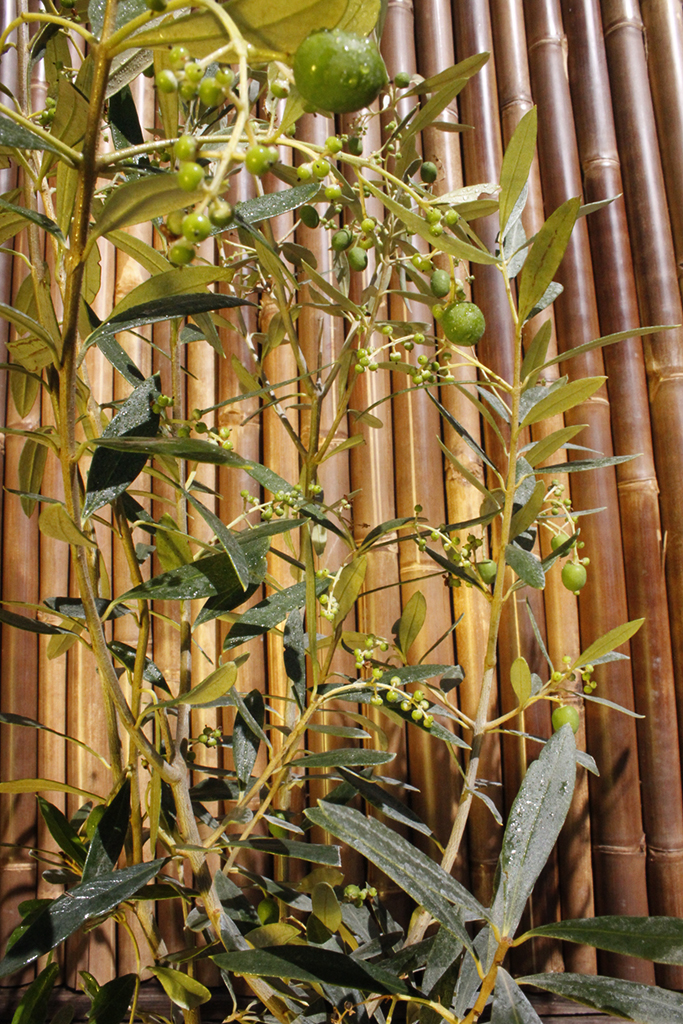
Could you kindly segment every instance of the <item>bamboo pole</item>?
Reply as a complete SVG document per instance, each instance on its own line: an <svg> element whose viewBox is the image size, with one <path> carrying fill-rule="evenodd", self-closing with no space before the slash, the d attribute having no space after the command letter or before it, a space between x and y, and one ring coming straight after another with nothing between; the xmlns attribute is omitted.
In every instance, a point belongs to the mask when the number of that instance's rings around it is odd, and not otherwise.
<svg viewBox="0 0 683 1024"><path fill-rule="evenodd" d="M630 0L610 0L601 4L612 96L618 97L613 106L641 320L642 324L682 324L683 312L677 281L677 266L671 235L660 156L657 141L638 5ZM679 384L683 371L683 329L644 337L643 344L649 391L655 461L660 488L660 504L663 532L662 558L666 569L669 616L677 696L679 737L683 728L683 601L680 584L683 572L683 542L679 512L683 498L681 446L670 442L683 431L683 405L679 397Z"/></svg>
<svg viewBox="0 0 683 1024"><path fill-rule="evenodd" d="M36 826L36 800L33 794L8 795L1 797L0 842L17 845L14 850L3 848L0 876L0 903L3 907L3 941L21 920L17 910L19 903L34 896L36 884L36 868L21 846L31 844ZM11 536L13 543L2 545L3 600L36 603L39 599L39 578L35 555L39 542L37 516L27 519L17 498L12 498L4 507L3 530L5 537ZM37 702L38 637L3 627L3 656L0 668L4 711L36 718ZM5 780L37 776L37 735L36 731L5 727L0 755L0 775ZM4 487L19 489L18 464L24 441L21 437L7 435L5 448ZM40 424L40 408L37 402L25 417L20 416L13 403L8 403L6 424L13 429L35 429ZM12 304L14 305L21 282L18 261L14 265L11 281ZM20 982L30 981L34 972L32 966L19 975ZM17 245L21 252L23 245L20 240Z"/></svg>
<svg viewBox="0 0 683 1024"><path fill-rule="evenodd" d="M646 716L638 726L644 818L648 845L649 905L652 913L675 916L683 915L683 814L675 690L665 582L661 558L661 529L643 352L639 338L605 350L610 398L614 410L613 433L617 454L640 452L640 457L617 468L630 618L645 617L645 624L632 643L637 710ZM563 4L569 44L569 67L587 202L620 194L622 189L599 7L597 0L586 0L580 5ZM624 202L618 200L589 220L593 258L602 271L596 277L602 334L618 332L639 321ZM679 968L656 967L658 982L674 988L683 987L683 974ZM641 572L643 563L650 566L648 573ZM659 798L666 791L666 803Z"/></svg>
<svg viewBox="0 0 683 1024"><path fill-rule="evenodd" d="M393 404L396 503L397 516L413 516L416 504L422 506L422 515L432 526L445 522L445 495L441 460L431 457L434 436L441 434L438 414L424 393L415 391L395 397ZM421 789L414 802L415 809L443 842L449 833L458 789L447 749L444 744L437 744L421 730L408 729L408 752L411 782ZM433 563L410 544L400 544L400 566L403 606L418 589L426 599L428 614L425 624L410 653L410 661L417 660L446 633L453 621L449 595L440 578L422 579L425 574L433 571ZM389 5L382 42L383 53L391 77L399 71L415 72L416 67L413 14L404 3ZM422 306L391 297L390 310L392 319L423 320ZM452 664L454 655L451 637L438 644L429 656L437 663ZM406 376L393 374L395 390L406 387ZM448 796L443 792L448 778Z"/></svg>
<svg viewBox="0 0 683 1024"><path fill-rule="evenodd" d="M351 401L351 408L361 411L371 406L383 425L380 430L350 416L350 434L364 437L364 443L350 450L350 486L355 495L353 502L353 534L358 545L374 526L396 517L394 477L393 413L390 400L392 376L385 371L361 373L356 380ZM401 616L401 598L398 584L399 546L395 532L383 538L388 543L370 550L362 594L357 609L357 630L362 634L373 634L391 643L393 625ZM390 721L380 710L366 707L375 723L385 734L388 750L395 755L394 760L381 767L381 774L404 782L408 775L405 725ZM396 920L407 923L409 917L408 900L403 892L369 861L366 866L368 882L376 888ZM349 295L356 303L360 302L363 291L370 283L376 268L375 252L368 250L369 263L366 271L354 274L350 281ZM375 151L381 146L381 126L377 118L371 118L363 141L369 150ZM380 201L371 196L365 198L367 214L381 222L384 208ZM352 134L355 117L342 118L342 130ZM388 339L377 333L372 339L372 344L383 345ZM387 319L388 307L385 297L380 310L380 318ZM368 805L367 812L383 817ZM402 835L411 835L408 830L400 829ZM386 362L386 351L381 358Z"/></svg>
<svg viewBox="0 0 683 1024"><path fill-rule="evenodd" d="M683 211L680 198L683 193L683 64L683 27L680 3L675 0L640 0L640 10L644 25L646 50L650 85L659 141L659 151L668 201L668 211L671 224L677 271L679 276L679 288L683 287L680 268L683 257Z"/></svg>
<svg viewBox="0 0 683 1024"><path fill-rule="evenodd" d="M587 710L589 748L600 764L601 778L590 780L596 883L596 908L599 913L647 913L647 901L635 729L631 718L610 713L597 704ZM539 111L539 152L546 212L581 191L580 170L564 61L564 39L559 4L552 0L531 0L525 6L532 84ZM620 534L594 515L580 519L582 535L591 558L591 577L579 601L582 647L628 618ZM599 328L586 225L582 219L577 224L557 277L566 289L554 306L561 351L598 337ZM610 456L612 449L609 408L603 388L596 397L565 414L568 423L589 423L588 429L581 434L581 443ZM577 509L606 507L613 516L618 506L615 473L611 468L576 476L572 480L572 498ZM633 708L633 687L629 663L620 661L595 674L614 701ZM619 976L651 982L654 970L643 962L602 955L599 963ZM602 355L598 350L565 364L570 377L599 375L603 369Z"/></svg>
<svg viewBox="0 0 683 1024"><path fill-rule="evenodd" d="M522 0L490 0L503 138L508 142L520 120L533 107ZM573 799L558 848L563 918L590 917L594 911L588 780L586 770L579 770ZM576 657L580 650L578 611L575 599L562 585L559 573L549 573L543 595L546 625L546 645L553 664L560 664L564 655ZM527 237L531 237L539 230L544 220L543 198L537 154L530 169L528 197L522 220ZM566 970L584 973L596 973L596 953L592 947L566 944L563 951ZM548 353L551 358L558 353L553 310L550 306L528 325L527 339L531 338L544 320L550 320L552 330ZM537 440L565 424L561 415L532 428L533 439ZM544 707L544 720L538 722L538 716L526 716L528 731L547 735L549 709ZM576 742L585 750L585 719L583 701L576 700L582 720ZM550 536L543 530L540 538L543 557L550 553ZM570 476L558 474L558 481L569 495ZM551 367L546 375L550 380L559 378L559 368ZM558 451L551 461L563 461L567 454Z"/></svg>
<svg viewBox="0 0 683 1024"><path fill-rule="evenodd" d="M478 127L463 138L466 180L468 184L479 181L498 182L502 160L502 144L497 96L495 58L493 53L486 65L461 94L460 104L463 120ZM474 299L483 310L488 328L479 346L484 361L505 379L512 380L514 353L514 331L503 281L499 272L494 267L477 267L473 290ZM511 665L516 657L536 648L529 617L516 602L507 605L501 620L498 661L500 697L503 712L515 707L518 702L509 682ZM454 3L456 34L459 60L478 52L494 50L489 8L485 0L477 0L473 3ZM503 737L506 803L509 807L526 771L527 753L525 740L513 737ZM557 866L555 856L548 864L545 884L538 887L531 904L537 916L547 921L557 915ZM490 249L494 249L498 228L496 215L475 221L473 227ZM505 456L499 441L489 425L485 424L484 429L488 451L498 465L505 466ZM556 970L561 964L557 943L547 944L542 961L532 964L532 969L542 969L546 962ZM543 606L537 601L537 610L543 626ZM548 722L543 722L544 732L548 732Z"/></svg>

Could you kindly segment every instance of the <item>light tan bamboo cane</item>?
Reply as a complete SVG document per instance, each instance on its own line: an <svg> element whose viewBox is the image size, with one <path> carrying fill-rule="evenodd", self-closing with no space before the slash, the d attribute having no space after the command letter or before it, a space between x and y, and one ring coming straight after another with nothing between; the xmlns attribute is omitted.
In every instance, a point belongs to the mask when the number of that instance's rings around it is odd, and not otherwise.
<svg viewBox="0 0 683 1024"><path fill-rule="evenodd" d="M438 525L445 521L445 495L441 460L432 457L434 435L440 433L439 417L424 393L411 393L398 396L394 401L394 433L396 505L397 516L412 516L416 505L422 505L422 514L431 525ZM414 807L442 841L449 833L457 788L447 749L416 728L408 730L408 750L411 782L421 789L414 802ZM449 595L441 579L420 580L424 575L433 570L433 563L418 552L412 544L400 544L400 564L403 604L419 589L426 598L428 614L424 627L410 653L411 661L419 659L453 624ZM415 72L415 59L413 15L407 4L389 5L382 44L390 76L402 71ZM424 320L422 307L391 298L390 305L392 319ZM450 637L437 646L429 656L439 663L451 664L454 654ZM395 390L406 387L406 377L393 374ZM451 780L449 795L444 792L446 779Z"/></svg>
<svg viewBox="0 0 683 1024"><path fill-rule="evenodd" d="M636 740L633 720L622 715L604 714L601 705L592 705L587 712L589 748L601 765L601 778L590 780L596 886L596 907L599 913L646 913L647 903ZM532 86L539 111L539 152L546 212L582 190L570 98L564 66L564 41L559 5L552 0L533 0L524 7L529 47ZM592 574L580 600L581 639L583 647L628 618L620 533L594 515L580 520L583 538L591 558ZM585 220L578 222L557 277L566 289L554 306L560 349L566 349L598 337L599 327ZM608 403L603 390L597 396L566 414L567 423L588 423L580 442L609 456L612 450ZM615 472L609 468L595 473L577 474L572 481L572 497L576 509L606 507L614 517L618 504ZM616 702L633 707L633 687L629 662L617 662L595 676ZM654 970L640 962L612 956L600 956L601 965L619 976L646 981L652 980ZM598 350L566 364L570 377L601 374L604 364ZM599 597L595 580L601 581Z"/></svg>
<svg viewBox="0 0 683 1024"><path fill-rule="evenodd" d="M350 451L351 491L356 492L353 502L353 536L358 545L374 526L395 518L394 461L392 407L389 401L391 377L386 371L358 374L351 401L351 408L361 411L371 406L383 425L380 430L350 416L350 434L363 436L365 442ZM391 642L393 625L401 616L401 600L398 585L398 545L395 534L388 534L385 539L388 543L369 552L363 591L357 610L357 630L364 634L372 633ZM406 780L408 775L405 727L390 720L378 710L370 708L372 719L386 736L388 750L395 754L395 759L380 768L382 776ZM407 922L409 915L406 895L372 864L367 863L368 882L375 886L397 920ZM370 282L375 269L374 250L368 250L369 263L366 271L352 275L349 293L354 302L359 302L363 290ZM381 129L377 118L369 121L364 139L367 150L376 151L381 144ZM383 216L383 205L373 197L366 197L366 213L381 222ZM342 129L351 135L355 117L342 118ZM371 339L375 345L385 344L386 338L378 334ZM387 319L388 307L385 299L379 317ZM386 351L381 358L386 362Z"/></svg>
<svg viewBox="0 0 683 1024"><path fill-rule="evenodd" d="M18 903L35 895L36 867L20 847L31 843L36 828L36 800L32 794L8 795L2 796L0 841L16 845L16 849L2 848L2 870L0 874L0 902L6 911L3 917L3 941L20 921L17 909ZM39 580L35 558L31 557L38 547L39 536L36 516L28 520L17 498L5 502L3 526L4 537L13 539L3 545L3 600L36 603L39 599ZM0 677L2 681L3 710L36 718L37 708L38 636L3 628L3 655ZM37 765L37 734L32 730L4 727L0 759L0 771L4 780L35 776ZM5 451L4 487L19 489L18 464L24 442L21 437L7 436ZM37 402L27 416L20 417L12 402L7 404L7 425L14 429L33 429L40 424L40 408ZM11 280L11 301L15 298L23 275L16 260ZM30 980L34 973L32 967L21 973L21 981Z"/></svg>
<svg viewBox="0 0 683 1024"><path fill-rule="evenodd" d="M647 72L640 15L637 3L613 0L601 6L621 166L641 321L645 324L682 324L683 314L677 282L677 267L671 232ZM669 616L677 696L679 737L683 726L683 602L680 583L683 572L683 539L681 535L680 511L683 489L680 444L670 442L683 429L683 411L679 382L683 373L683 331L679 329L643 338L643 345L648 379L655 462L659 482L663 537L662 557L666 570Z"/></svg>
<svg viewBox="0 0 683 1024"><path fill-rule="evenodd" d="M487 64L462 93L460 103L463 121L477 125L474 132L466 133L463 144L467 183L498 180L502 161L502 144L497 96L495 62L493 54ZM480 346L483 358L501 377L511 380L514 354L514 333L502 277L495 268L476 268L473 295L485 314L488 327ZM509 682L511 665L515 657L535 648L530 620L518 603L508 604L501 621L498 659L502 711L513 709L517 702ZM480 0L472 4L458 3L454 5L458 57L462 59L476 52L493 51L493 42L488 4ZM502 737L505 768L506 802L509 806L526 770L527 753L525 741L510 737ZM553 857L547 869L548 876L533 898L534 917L552 919L557 913L557 885L550 884L551 876L557 876ZM490 249L494 249L498 225L494 216L476 221L474 227ZM504 465L504 457L499 441L487 423L484 428L487 446L497 464ZM541 602L536 602L541 621L543 627L543 612ZM554 944L544 951L551 960ZM555 955L555 968L561 964Z"/></svg>
<svg viewBox="0 0 683 1024"><path fill-rule="evenodd" d="M488 626L488 606L474 588L460 587L451 590L454 619L463 618L455 634L457 659L466 676L458 695L463 711L474 718L479 695L481 666L483 662ZM471 882L481 899L488 901L499 850L500 830L483 802L475 800L468 825L468 849L462 846L455 867L456 873L464 877L469 874ZM427 77L443 70L455 62L452 16L448 4L432 1L416 23L420 73ZM463 186L463 175L459 135L431 129L424 133L425 158L433 160L441 172L435 187L436 192L443 193ZM459 522L478 517L480 508L480 494L460 476L450 463L445 464L445 480L449 522ZM467 397L456 388L442 388L440 397L446 407L477 441L481 442L479 414ZM483 467L471 449L449 425L442 423L441 427L446 445L470 472L483 480ZM500 782L500 745L497 737L492 737L483 752L481 776L495 783ZM458 121L455 101L444 112L442 120ZM458 377L469 380L476 376L463 361ZM486 794L496 802L500 796L497 787L488 790ZM467 276L467 266L458 267L457 275L462 278ZM446 270L450 265L444 257L435 261ZM491 710L494 715L498 695L493 692ZM454 355L456 362L463 354L456 351Z"/></svg>
<svg viewBox="0 0 683 1024"><path fill-rule="evenodd" d="M613 432L616 453L641 452L640 457L617 468L630 618L644 617L647 621L632 643L636 706L646 717L638 726L643 810L648 846L649 905L652 913L676 916L683 914L683 816L675 691L664 574L661 563L661 528L642 346L637 338L605 351L610 397L613 409ZM586 0L577 5L564 4L565 26L568 35L570 75L587 202L622 193L599 6L596 0ZM589 219L592 252L602 271L596 277L602 333L612 333L637 323L638 311L624 203L619 201ZM657 981L677 989L683 985L682 970L657 966ZM640 571L643 564L652 566L648 573ZM663 792L669 794L666 803L660 799Z"/></svg>
<svg viewBox="0 0 683 1024"><path fill-rule="evenodd" d="M302 355L309 372L319 365L324 367L334 361L343 341L341 321L329 317L307 305L302 309L297 326ZM349 462L347 453L342 453L320 466L319 478L326 504L331 504L350 491ZM311 230L300 224L296 236L314 255L319 273L329 279L332 269L332 260L327 237L319 230ZM319 116L305 116L300 124L296 137L311 144L322 145L335 130L334 120ZM341 540L328 532L325 550L319 561L334 573L349 555L348 549ZM347 740L311 730L307 735L307 746L312 750L320 752L348 745ZM349 881L363 880L366 868L361 858L351 850L343 850L343 868ZM322 439L335 421L337 390L334 386L322 410L320 425ZM343 712L350 708L347 703L329 705L321 720L326 725L348 724ZM313 779L309 785L309 798L313 804L329 792L333 784L331 779ZM346 674L353 674L355 662L351 655L340 650L334 660L333 669ZM308 409L303 408L300 417L301 438L309 448L311 419ZM334 445L349 436L345 416L338 427ZM356 627L354 617L350 616L345 626L349 629ZM307 389L302 383L299 387L305 406ZM330 370L322 370L320 378L323 383ZM313 838L320 842L320 834L313 830Z"/></svg>
<svg viewBox="0 0 683 1024"><path fill-rule="evenodd" d="M503 137L508 142L520 120L533 105L530 81L522 0L490 0L491 16ZM569 918L589 917L594 911L587 773L579 769L574 796L558 850L561 872L562 917ZM578 616L575 598L562 586L558 573L550 573L547 579L543 597L546 625L546 645L553 664L560 664L564 655L576 656L580 649ZM537 155L530 169L528 198L522 220L527 236L531 237L539 230L544 220L543 201ZM592 948L567 943L563 951L566 969L583 973L596 973L596 954ZM546 318L552 326L549 356L558 354L552 306L529 323L526 338L530 339ZM549 709L544 705L540 722L538 714L527 714L525 725L530 732L547 736ZM564 425L562 416L532 427L534 441ZM576 701L582 720L576 742L585 749L585 720L582 701ZM544 556L550 552L550 538L547 531L541 531L541 548ZM558 474L558 481L569 494L570 476ZM558 367L548 370L548 379L559 377ZM562 462L565 452L557 452L551 462Z"/></svg>

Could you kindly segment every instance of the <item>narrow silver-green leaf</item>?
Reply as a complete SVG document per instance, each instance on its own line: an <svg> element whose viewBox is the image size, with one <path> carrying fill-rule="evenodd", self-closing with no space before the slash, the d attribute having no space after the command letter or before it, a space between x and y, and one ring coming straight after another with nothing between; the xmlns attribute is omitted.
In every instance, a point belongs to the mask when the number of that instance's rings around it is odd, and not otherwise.
<svg viewBox="0 0 683 1024"><path fill-rule="evenodd" d="M535 443L531 449L524 454L525 459L533 468L548 458L587 426L584 424L571 426L559 429Z"/></svg>
<svg viewBox="0 0 683 1024"><path fill-rule="evenodd" d="M547 397L535 403L524 418L520 426L524 427L566 411L572 408L591 397L606 382L606 376L579 379L570 381L552 389Z"/></svg>
<svg viewBox="0 0 683 1024"><path fill-rule="evenodd" d="M545 574L540 560L532 553L513 544L507 544L505 551L505 561L513 570L520 579L535 589L545 589Z"/></svg>
<svg viewBox="0 0 683 1024"><path fill-rule="evenodd" d="M504 836L500 859L500 881L493 905L497 908L501 932L506 936L513 936L535 883L556 842L570 806L574 789L576 766L574 734L569 726L562 726L544 746L537 760L529 767L510 812Z"/></svg>
<svg viewBox="0 0 683 1024"><path fill-rule="evenodd" d="M501 170L500 180L501 190L499 198L500 233L504 233L509 217L528 178L535 151L537 130L537 109L533 106L519 122L505 152Z"/></svg>
<svg viewBox="0 0 683 1024"><path fill-rule="evenodd" d="M576 197L568 200L552 213L538 233L522 270L518 303L518 314L521 321L526 320L533 308L541 299L552 281L565 253L580 206L580 199Z"/></svg>
<svg viewBox="0 0 683 1024"><path fill-rule="evenodd" d="M683 920L671 917L604 916L595 918L562 921L534 928L527 933L529 937L543 935L565 941L589 945L601 949L662 963L683 965Z"/></svg>
<svg viewBox="0 0 683 1024"><path fill-rule="evenodd" d="M639 1024L683 1024L683 994L663 989L653 985L645 985L634 982L598 976L589 976L567 973L548 973L518 978L518 984L528 984L601 1011L622 1016Z"/></svg>
<svg viewBox="0 0 683 1024"><path fill-rule="evenodd" d="M598 348L602 348L632 337L643 337L660 332L678 329L682 325L662 325L646 327L637 327L598 338L579 346L566 350L561 354L543 363L542 369L568 360Z"/></svg>
<svg viewBox="0 0 683 1024"><path fill-rule="evenodd" d="M398 646L406 656L423 627L427 611L427 604L423 593L418 589L411 597L407 603L400 618L397 633Z"/></svg>
<svg viewBox="0 0 683 1024"><path fill-rule="evenodd" d="M542 1024L541 1020L517 983L505 969L500 967L497 974L491 1016L491 1024Z"/></svg>
<svg viewBox="0 0 683 1024"><path fill-rule="evenodd" d="M377 820L369 819L353 808L333 805L321 800L317 808L309 809L306 813L309 819L346 843L377 866L417 902L468 948L472 949L472 942L463 922L465 918L481 920L488 918L488 913L469 892L437 864L409 842Z"/></svg>
<svg viewBox="0 0 683 1024"><path fill-rule="evenodd" d="M644 622L644 617L623 624L611 630L598 639L579 655L571 668L578 668L591 663L596 659L609 653L626 642L640 629Z"/></svg>
<svg viewBox="0 0 683 1024"><path fill-rule="evenodd" d="M132 896L159 872L165 861L162 859L132 866L100 877L90 882L80 884L52 901L46 909L20 937L0 964L0 978L10 975L53 949L94 917L101 917Z"/></svg>

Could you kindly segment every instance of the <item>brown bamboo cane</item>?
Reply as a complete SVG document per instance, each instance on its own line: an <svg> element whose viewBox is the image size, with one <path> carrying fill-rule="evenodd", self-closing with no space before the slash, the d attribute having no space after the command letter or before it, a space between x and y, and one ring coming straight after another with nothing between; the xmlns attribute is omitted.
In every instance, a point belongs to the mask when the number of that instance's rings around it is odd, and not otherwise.
<svg viewBox="0 0 683 1024"><path fill-rule="evenodd" d="M659 140L659 150L668 200L668 211L671 225L680 289L681 285L681 261L683 257L683 214L680 199L683 189L683 161L680 154L683 147L683 29L680 4L673 0L641 0L640 9L645 29L645 38L650 84Z"/></svg>
<svg viewBox="0 0 683 1024"><path fill-rule="evenodd" d="M617 468L630 616L647 620L632 645L637 710L646 716L638 725L643 810L648 846L648 888L651 913L675 916L683 914L683 813L675 690L665 582L661 561L661 528L644 361L639 338L605 350L610 399L617 414L612 418L616 453L642 452L639 458ZM581 5L563 5L569 45L569 69L587 202L622 193L622 189L599 7L595 0L585 0ZM594 261L603 269L596 279L602 333L613 333L637 323L638 311L624 203L618 200L588 220ZM683 986L681 969L657 966L657 981L675 989ZM643 563L651 567L647 574L640 570Z"/></svg>
<svg viewBox="0 0 683 1024"><path fill-rule="evenodd" d="M422 505L422 515L432 526L445 522L445 495L441 460L433 457L434 436L440 433L438 414L425 394L414 392L397 396L393 403L396 503L397 516L412 516L416 505ZM421 789L414 802L415 809L442 841L449 835L458 785L455 780L449 754L444 745L436 743L421 730L408 729L408 753L411 783ZM419 589L426 598L428 614L424 627L410 653L411 661L419 659L449 628L453 621L449 593L439 578L421 580L423 576L433 570L433 563L411 544L400 544L400 565L403 604ZM414 73L416 66L413 13L407 4L389 5L382 42L383 53L391 76L402 70ZM423 320L422 308L392 297L390 303L391 319ZM454 655L451 637L440 643L430 655L437 663L452 664ZM394 374L394 389L398 390L406 387L406 376ZM444 792L446 778L449 782L448 796Z"/></svg>
<svg viewBox="0 0 683 1024"><path fill-rule="evenodd" d="M641 320L643 324L682 324L683 314L677 280L677 271L647 72L640 15L637 3L612 0L601 5L620 159ZM683 665L683 605L680 588L683 560L680 518L682 496L680 444L670 442L681 435L683 410L677 390L683 367L683 331L678 329L642 339L648 380L655 460L660 489L660 506L664 539L662 557L666 570L669 616L677 696L679 737L683 726L683 691L681 685Z"/></svg>
<svg viewBox="0 0 683 1024"><path fill-rule="evenodd" d="M502 161L502 143L497 96L495 59L493 53L487 64L462 93L460 101L462 119L476 126L475 131L466 134L463 140L466 178L468 183L498 180ZM479 267L475 270L474 297L484 312L488 329L479 346L484 361L505 379L511 380L514 355L514 331L502 277L495 268ZM508 605L501 620L498 655L501 705L504 712L515 708L517 700L509 682L511 665L515 657L536 648L530 621L522 606L520 615L519 601ZM455 3L454 8L458 58L462 59L474 53L494 50L489 5L481 0L471 4ZM506 804L508 808L526 770L527 754L525 740L503 736ZM544 884L539 885L531 903L532 919L552 920L557 914L557 868L554 856L547 866ZM473 226L490 249L494 249L498 227L497 216L477 220ZM486 423L484 429L488 451L498 465L504 466L504 453L491 427ZM533 965L534 969L560 966L556 943L546 946L543 958ZM537 601L537 610L543 624L543 606ZM533 952L541 953L538 945Z"/></svg>
<svg viewBox="0 0 683 1024"><path fill-rule="evenodd" d="M508 142L520 120L533 107L522 0L490 0L503 138ZM563 831L558 851L561 868L560 874L563 918L579 918L593 915L594 907L587 772L579 770L574 797ZM560 665L563 655L576 656L580 649L578 613L575 599L562 585L557 573L550 573L547 579L543 597L546 625L546 644L552 663ZM537 154L530 168L528 197L522 220L527 236L531 237L539 230L544 220L543 200ZM592 947L566 944L564 950L565 969L582 973L596 973L596 954ZM548 352L550 357L557 355L557 343L552 306L530 321L524 340L530 340L543 321L549 319L552 331ZM537 440L565 424L561 415L532 428L533 439ZM538 721L538 716L528 715L527 729L547 736L549 708L543 706L543 720ZM576 742L585 750L585 719L583 701L574 701L582 718ZM541 549L544 556L550 553L550 537L547 531L541 531ZM558 474L558 482L569 492L570 476ZM548 379L557 379L560 370L553 366L547 373ZM563 461L567 454L559 451L550 461Z"/></svg>
<svg viewBox="0 0 683 1024"><path fill-rule="evenodd" d="M601 777L590 781L596 884L596 909L601 913L647 913L647 902L636 740L633 720L622 715L604 714L601 705L591 705L587 712L589 747L600 765ZM559 5L552 0L532 0L525 7L532 84L539 111L539 150L545 205L548 212L582 189L571 105L564 65L563 34ZM628 618L620 532L592 515L579 521L590 557L593 576L582 593L579 608L583 647ZM599 328L586 224L579 220L557 276L565 290L554 306L561 351L598 336ZM608 401L602 390L597 396L565 414L568 423L589 423L588 429L580 436L583 443L610 456L612 449ZM614 514L618 506L615 473L611 468L576 476L572 480L572 495L576 509L606 507ZM629 663L617 662L595 676L609 691L610 698L628 707L633 707L633 685ZM648 964L613 956L599 956L600 965L619 976L651 982L654 973ZM604 366L598 350L566 364L570 377L600 374ZM600 596L595 580L600 580Z"/></svg>

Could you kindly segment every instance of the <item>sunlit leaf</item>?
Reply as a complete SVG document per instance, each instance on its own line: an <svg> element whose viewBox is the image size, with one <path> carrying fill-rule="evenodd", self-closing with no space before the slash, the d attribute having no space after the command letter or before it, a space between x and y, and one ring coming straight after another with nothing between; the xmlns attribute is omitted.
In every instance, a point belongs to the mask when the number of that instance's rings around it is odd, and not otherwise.
<svg viewBox="0 0 683 1024"><path fill-rule="evenodd" d="M552 281L565 253L580 206L580 199L576 197L568 200L552 213L538 233L523 267L520 281L518 305L518 313L521 321L526 320L532 310L543 296Z"/></svg>
<svg viewBox="0 0 683 1024"><path fill-rule="evenodd" d="M611 630L593 643L587 649L582 652L572 666L572 668L578 668L591 663L602 656L609 653L629 640L641 627L645 620L641 618L626 623Z"/></svg>
<svg viewBox="0 0 683 1024"><path fill-rule="evenodd" d="M191 1010L211 1000L211 992L198 981L179 970L156 966L147 968L159 981L170 1000L176 1005L186 1010Z"/></svg>
<svg viewBox="0 0 683 1024"><path fill-rule="evenodd" d="M533 106L519 122L505 152L500 175L501 192L499 197L500 215L500 233L504 233L510 214L524 186L528 179L536 148L537 121L537 109Z"/></svg>

